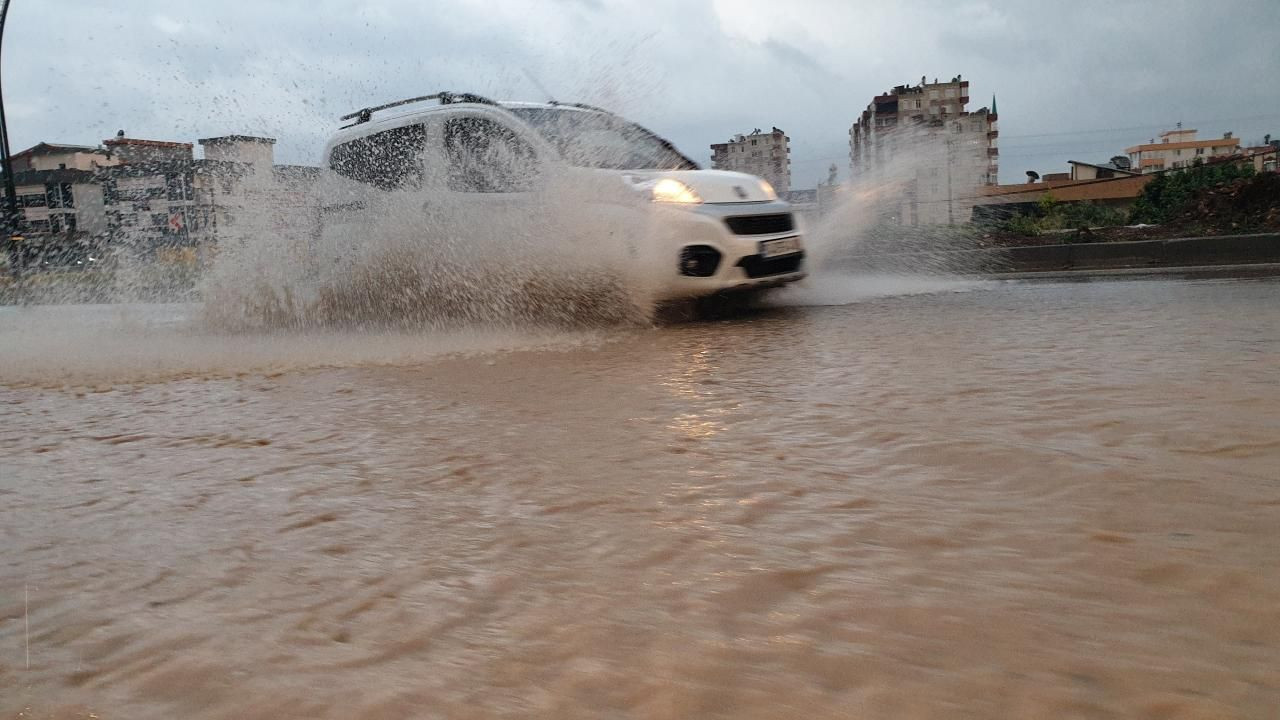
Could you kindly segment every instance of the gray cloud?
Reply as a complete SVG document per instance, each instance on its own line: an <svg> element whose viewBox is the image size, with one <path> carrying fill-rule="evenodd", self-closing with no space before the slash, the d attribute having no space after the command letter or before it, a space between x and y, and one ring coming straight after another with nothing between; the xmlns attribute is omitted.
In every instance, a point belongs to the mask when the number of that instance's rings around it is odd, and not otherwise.
<svg viewBox="0 0 1280 720"><path fill-rule="evenodd" d="M125 0L115 2L14 0L6 39L5 86L13 146L22 148L41 140L93 144L125 128L131 135L184 140L232 132L271 135L282 161L314 162L338 115L364 105L438 89L470 90L506 98L543 98L539 84L558 97L607 105L649 126L704 161L708 144L753 127L783 126L792 138L795 185L813 185L834 161L845 171L848 127L872 96L896 84L961 73L971 81L974 108L1000 96L1003 176L1016 182L1024 169L1063 170L1066 159L1104 159L1180 120L1208 134L1232 130L1247 140L1280 131L1280 96L1271 89L1280 61L1272 39L1280 21L1280 4L1268 2L962 2L912 0L889 7L832 0L780 3L769 0L652 0L643 4L614 0L387 0L359 4L334 0L225 0L219 3Z"/></svg>

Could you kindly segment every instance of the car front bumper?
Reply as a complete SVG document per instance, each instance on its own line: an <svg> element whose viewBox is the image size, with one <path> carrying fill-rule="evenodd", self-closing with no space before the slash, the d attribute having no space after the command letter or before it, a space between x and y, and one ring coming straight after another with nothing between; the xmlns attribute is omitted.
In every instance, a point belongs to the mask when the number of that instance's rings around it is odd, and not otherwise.
<svg viewBox="0 0 1280 720"><path fill-rule="evenodd" d="M725 292L759 290L794 282L806 276L804 247L801 229L787 202L766 202L707 204L692 206L665 206L657 208L662 220L663 236L660 245L664 251L663 261L672 272L657 289L658 300L675 300L701 297ZM734 234L726 218L752 218L785 214L792 214L792 227L776 232L757 232L750 234ZM710 256L712 250L719 255L713 271L708 274L691 275L684 266L689 252ZM800 251L766 259L762 253L763 244L770 241L793 239Z"/></svg>

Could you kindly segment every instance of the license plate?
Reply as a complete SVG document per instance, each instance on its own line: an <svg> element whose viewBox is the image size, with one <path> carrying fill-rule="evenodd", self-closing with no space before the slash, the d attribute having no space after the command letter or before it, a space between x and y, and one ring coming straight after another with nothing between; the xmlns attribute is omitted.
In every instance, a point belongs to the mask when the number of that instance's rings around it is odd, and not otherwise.
<svg viewBox="0 0 1280 720"><path fill-rule="evenodd" d="M761 241L760 246L760 254L762 258L767 259L801 252L801 245L799 237L790 237L772 240Z"/></svg>

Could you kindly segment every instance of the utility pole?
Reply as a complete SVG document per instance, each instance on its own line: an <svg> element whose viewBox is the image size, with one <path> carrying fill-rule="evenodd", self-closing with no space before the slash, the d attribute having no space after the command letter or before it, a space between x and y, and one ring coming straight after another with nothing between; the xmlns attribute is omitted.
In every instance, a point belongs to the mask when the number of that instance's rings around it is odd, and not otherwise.
<svg viewBox="0 0 1280 720"><path fill-rule="evenodd" d="M8 252L11 273L15 280L21 277L24 251L18 244L19 223L17 213L16 191L12 166L7 124L4 111L2 89L0 89L0 169L3 173L4 185L4 195L0 210L0 229L3 233L2 238ZM4 26L10 6L10 0L0 0L0 56L2 60Z"/></svg>

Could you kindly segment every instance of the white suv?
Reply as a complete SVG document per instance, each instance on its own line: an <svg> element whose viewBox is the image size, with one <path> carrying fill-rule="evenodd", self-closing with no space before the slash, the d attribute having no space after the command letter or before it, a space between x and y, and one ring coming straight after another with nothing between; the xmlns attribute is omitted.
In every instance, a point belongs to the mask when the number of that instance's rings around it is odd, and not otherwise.
<svg viewBox="0 0 1280 720"><path fill-rule="evenodd" d="M325 165L347 182L387 192L412 188L445 195L475 213L500 213L525 202L525 211L535 212L549 184L570 188L574 203L590 203L618 224L644 223L661 269L652 289L656 300L675 300L774 287L804 278L804 245L791 209L764 179L741 173L702 169L665 140L643 128L605 110L581 104L496 102L471 94L440 93L361 110L341 119L355 121L339 130L325 147ZM372 204L348 201L324 208L322 235L356 235ZM436 100L435 104L390 117L374 117L381 110Z"/></svg>

